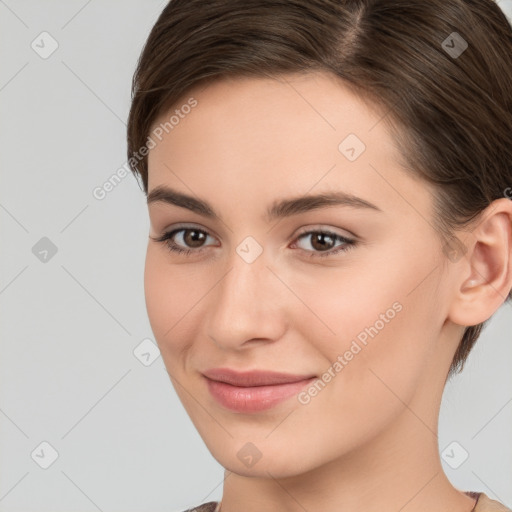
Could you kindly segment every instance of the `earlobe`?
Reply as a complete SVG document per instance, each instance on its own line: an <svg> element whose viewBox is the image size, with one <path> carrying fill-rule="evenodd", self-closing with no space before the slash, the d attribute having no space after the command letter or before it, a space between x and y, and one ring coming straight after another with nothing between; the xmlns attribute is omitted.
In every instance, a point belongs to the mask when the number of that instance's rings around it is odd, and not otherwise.
<svg viewBox="0 0 512 512"><path fill-rule="evenodd" d="M490 318L506 299L512 287L512 201L506 198L502 198L492 202L479 216L466 239L467 251L457 264L461 268L459 283L450 310L449 318L456 324L470 326L479 324Z"/></svg>

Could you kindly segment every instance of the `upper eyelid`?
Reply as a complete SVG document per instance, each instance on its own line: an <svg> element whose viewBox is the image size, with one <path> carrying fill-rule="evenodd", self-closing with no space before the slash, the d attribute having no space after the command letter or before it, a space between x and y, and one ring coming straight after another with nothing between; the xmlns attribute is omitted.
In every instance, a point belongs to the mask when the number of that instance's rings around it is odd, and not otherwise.
<svg viewBox="0 0 512 512"><path fill-rule="evenodd" d="M337 233L335 229L342 229L340 228L321 227L321 226L317 227L313 226L314 227L308 227L299 230L299 231L295 236L295 239L305 234L308 234L316 232L330 233L330 234L344 238L350 239L354 239L354 240L358 238L356 235L345 229L343 231L349 234L346 235L341 233Z"/></svg>
<svg viewBox="0 0 512 512"><path fill-rule="evenodd" d="M195 229L199 231L203 232L211 236L213 236L217 237L217 235L216 234L212 234L211 230L205 228L198 225L191 225L189 224L183 225L178 224L173 226L170 228L162 230L164 234L174 232L178 232L182 230L191 230Z"/></svg>

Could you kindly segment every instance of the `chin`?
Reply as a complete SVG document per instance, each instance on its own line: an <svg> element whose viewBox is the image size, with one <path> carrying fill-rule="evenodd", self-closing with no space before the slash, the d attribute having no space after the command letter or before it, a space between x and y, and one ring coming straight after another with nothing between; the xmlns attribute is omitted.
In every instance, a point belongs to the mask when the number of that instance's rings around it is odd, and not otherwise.
<svg viewBox="0 0 512 512"><path fill-rule="evenodd" d="M228 442L224 439L214 446L211 439L206 443L210 452L220 465L229 471L243 476L268 478L269 474L276 478L284 478L293 477L309 471L315 468L317 464L321 464L321 460L306 459L304 451L290 449L290 447L281 443L274 445L268 440L239 440L231 437Z"/></svg>

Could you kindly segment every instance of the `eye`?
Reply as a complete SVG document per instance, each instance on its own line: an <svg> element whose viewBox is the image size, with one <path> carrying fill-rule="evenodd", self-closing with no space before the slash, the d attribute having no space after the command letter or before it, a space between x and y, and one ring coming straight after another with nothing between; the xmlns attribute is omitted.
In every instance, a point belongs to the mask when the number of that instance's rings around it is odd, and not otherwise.
<svg viewBox="0 0 512 512"><path fill-rule="evenodd" d="M307 257L324 257L331 256L340 252L348 250L356 245L356 241L354 240L332 232L324 230L311 230L301 234L297 238L297 240L308 239L311 241L307 244L314 250L304 249L305 251L310 253ZM334 245L336 241L341 242L341 244L337 246ZM297 245L296 241L293 245Z"/></svg>
<svg viewBox="0 0 512 512"><path fill-rule="evenodd" d="M196 228L179 228L165 233L160 238L153 238L155 241L165 243L167 247L170 251L187 255L194 253L198 253L204 250L203 244L209 235L206 231ZM180 234L177 238L180 242L180 244L176 243L175 237L179 232Z"/></svg>
<svg viewBox="0 0 512 512"><path fill-rule="evenodd" d="M356 245L356 241L338 234L325 230L310 230L299 235L291 246L296 246L298 241L304 240L310 238L309 246L314 250L301 248L308 253L308 257L324 257L331 256L340 252L348 250ZM207 248L204 244L208 237L213 238L205 231L201 229L193 227L186 228L182 227L165 233L160 237L156 238L150 237L155 241L164 243L170 251L181 254L188 255L200 253ZM341 243L337 246L335 245L336 241Z"/></svg>

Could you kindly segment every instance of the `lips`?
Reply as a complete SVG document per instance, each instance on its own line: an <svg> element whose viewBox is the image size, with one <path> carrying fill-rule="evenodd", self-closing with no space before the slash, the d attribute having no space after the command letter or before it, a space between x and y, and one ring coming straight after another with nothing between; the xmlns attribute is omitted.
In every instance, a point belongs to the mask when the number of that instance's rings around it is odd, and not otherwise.
<svg viewBox="0 0 512 512"><path fill-rule="evenodd" d="M207 377L212 380L226 383L234 386L247 387L275 385L299 382L316 376L311 374L307 375L289 374L279 372L255 370L244 372L240 372L227 368L213 368L202 373Z"/></svg>
<svg viewBox="0 0 512 512"><path fill-rule="evenodd" d="M202 374L206 377L208 390L214 399L222 406L232 411L247 413L259 412L273 407L300 392L301 389L315 380L317 376L290 374L255 370L247 372L239 372L226 368L209 369Z"/></svg>

